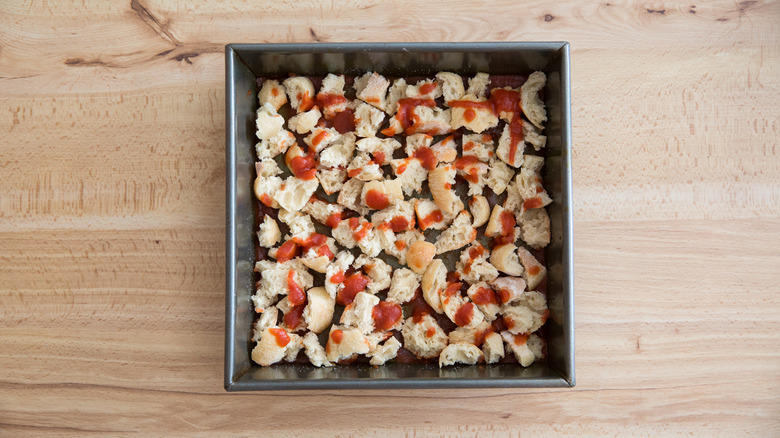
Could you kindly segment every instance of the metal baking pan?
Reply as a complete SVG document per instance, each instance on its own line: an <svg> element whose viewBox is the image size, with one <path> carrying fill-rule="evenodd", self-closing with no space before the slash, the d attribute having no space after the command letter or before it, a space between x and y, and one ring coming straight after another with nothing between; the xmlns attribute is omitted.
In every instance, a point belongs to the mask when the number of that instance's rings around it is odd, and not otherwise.
<svg viewBox="0 0 780 438"><path fill-rule="evenodd" d="M461 388L490 387L574 387L574 303L573 274L569 44L564 42L503 43L358 43L298 44L228 44L226 49L226 324L224 385L227 391L299 389ZM501 364L439 368L435 365L389 363L381 367L365 365L320 368L293 363L262 367L251 362L253 310L250 298L254 293L253 270L256 244L253 210L255 123L257 77L295 73L301 75L325 75L330 72L351 75L372 71L394 76L431 75L444 70L471 76L480 71L494 74L526 74L536 70L543 70L548 76L545 98L548 114L546 129L548 154L544 170L544 184L554 201L548 208L551 219L552 240L545 253L548 270L548 304L551 314L547 324L547 359L525 369L517 364Z"/></svg>

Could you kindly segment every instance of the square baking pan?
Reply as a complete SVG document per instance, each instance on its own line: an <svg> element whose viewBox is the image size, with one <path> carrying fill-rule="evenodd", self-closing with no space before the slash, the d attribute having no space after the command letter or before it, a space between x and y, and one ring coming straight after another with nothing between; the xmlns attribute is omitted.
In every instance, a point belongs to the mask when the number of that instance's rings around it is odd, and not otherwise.
<svg viewBox="0 0 780 438"><path fill-rule="evenodd" d="M226 324L224 385L228 391L301 389L457 388L494 387L574 387L574 303L573 274L569 44L564 42L502 42L498 43L358 43L298 44L228 44L226 50ZM253 312L251 297L255 291L253 270L257 245L254 211L253 181L255 177L255 113L257 109L257 77L290 74L323 76L329 73L355 75L370 71L392 76L432 75L440 71L450 71L464 75L486 72L492 74L527 74L536 70L544 71L548 77L544 97L548 113L546 128L547 154L543 175L545 186L554 202L547 207L551 220L551 242L545 250L548 272L547 296L550 316L546 325L547 359L526 368L514 363L440 368L436 365L389 363L383 366L357 365L316 368L308 364L290 363L261 367L251 361Z"/></svg>

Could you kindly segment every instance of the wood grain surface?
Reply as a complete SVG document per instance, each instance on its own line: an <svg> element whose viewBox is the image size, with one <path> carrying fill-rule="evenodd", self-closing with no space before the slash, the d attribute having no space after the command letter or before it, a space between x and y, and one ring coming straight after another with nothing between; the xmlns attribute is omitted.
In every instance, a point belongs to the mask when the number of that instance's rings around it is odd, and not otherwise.
<svg viewBox="0 0 780 438"><path fill-rule="evenodd" d="M413 436L622 435L780 436L780 5L777 1L631 2L395 1L300 2L289 0L196 2L139 0L31 1L0 2L0 417L0 436L331 436ZM350 391L227 394L222 387L224 315L224 44L235 42L385 41L505 41L566 40L572 44L576 302L576 385L575 389Z"/></svg>

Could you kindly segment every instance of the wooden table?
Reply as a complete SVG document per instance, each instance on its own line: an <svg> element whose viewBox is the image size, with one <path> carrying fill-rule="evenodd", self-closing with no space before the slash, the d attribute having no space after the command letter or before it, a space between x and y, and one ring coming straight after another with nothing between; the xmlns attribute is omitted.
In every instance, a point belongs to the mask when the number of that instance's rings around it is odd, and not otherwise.
<svg viewBox="0 0 780 438"><path fill-rule="evenodd" d="M318 2L307 8L288 0L259 2L225 1L208 3L139 0L116 2L91 0L67 2L2 2L0 14L0 248L0 436L172 435L229 436L361 435L376 434L499 436L556 432L578 435L780 435L780 25L780 3L758 1L676 2L535 2L521 6L505 0L486 8L473 2ZM577 385L575 389L353 391L229 394L222 388L224 316L224 44L232 42L305 42L314 41L421 41L564 40L571 41L574 151Z"/></svg>

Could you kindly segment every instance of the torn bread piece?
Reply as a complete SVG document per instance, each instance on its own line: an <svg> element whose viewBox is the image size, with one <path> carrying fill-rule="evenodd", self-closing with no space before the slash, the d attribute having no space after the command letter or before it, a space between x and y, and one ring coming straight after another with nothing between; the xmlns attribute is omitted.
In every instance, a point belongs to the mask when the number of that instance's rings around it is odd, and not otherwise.
<svg viewBox="0 0 780 438"><path fill-rule="evenodd" d="M280 327L268 327L262 333L260 339L251 354L252 360L262 366L268 366L288 358L294 351L296 356L302 346L302 342L299 336Z"/></svg>
<svg viewBox="0 0 780 438"><path fill-rule="evenodd" d="M268 140L276 136L281 132L282 132L285 120L283 116L279 115L273 105L269 103L265 103L256 111L256 137L261 140Z"/></svg>
<svg viewBox="0 0 780 438"><path fill-rule="evenodd" d="M525 143L529 144L537 151L539 151L546 146L546 136L542 135L539 128L537 128L529 122L523 120L523 138Z"/></svg>
<svg viewBox="0 0 780 438"><path fill-rule="evenodd" d="M315 178L308 180L304 180L290 175L281 186L281 188L273 194L273 198L280 206L286 210L293 212L301 210L316 190L319 185L319 181Z"/></svg>
<svg viewBox="0 0 780 438"><path fill-rule="evenodd" d="M381 110L374 107L366 103L360 102L362 103L357 104L354 115L355 125L355 134L359 137L375 137L377 132L385 118L385 113Z"/></svg>
<svg viewBox="0 0 780 438"><path fill-rule="evenodd" d="M357 154L347 168L347 173L350 178L355 178L364 181L381 180L384 178L382 169L379 164L375 163L371 157L366 153L361 152Z"/></svg>
<svg viewBox="0 0 780 438"><path fill-rule="evenodd" d="M542 208L527 210L517 215L520 225L520 236L526 244L535 249L540 249L546 246L550 243L551 236L550 229L550 219L546 209Z"/></svg>
<svg viewBox="0 0 780 438"><path fill-rule="evenodd" d="M390 84L388 80L375 72L371 73L367 73L359 77L355 78L354 85L356 92L356 96L363 101L381 110L385 110L386 102L385 95Z"/></svg>
<svg viewBox="0 0 780 438"><path fill-rule="evenodd" d="M415 241L425 240L421 232L417 230L410 230L395 235L395 241L391 244L387 246L383 246L383 250L388 254L398 259L399 264L403 265L407 265L407 254L410 247Z"/></svg>
<svg viewBox="0 0 780 438"><path fill-rule="evenodd" d="M409 135L406 138L406 144L404 150L408 157L414 156L416 151L421 148L428 148L432 145L433 138L432 136L424 133L419 133L415 134Z"/></svg>
<svg viewBox="0 0 780 438"><path fill-rule="evenodd" d="M525 156L524 160L524 164L515 180L516 187L523 201L521 211L545 207L551 203L551 199L542 185L542 181L540 171L544 161L544 157L530 156Z"/></svg>
<svg viewBox="0 0 780 438"><path fill-rule="evenodd" d="M492 327L488 322L482 321L481 323L476 325L473 327L458 327L448 334L449 343L466 342L478 346L482 344L485 335L493 331Z"/></svg>
<svg viewBox="0 0 780 438"><path fill-rule="evenodd" d="M385 262L381 259L366 256L365 254L361 254L355 261L354 266L356 268L361 268L367 275L370 280L366 289L369 294L376 294L390 287L391 281L392 268Z"/></svg>
<svg viewBox="0 0 780 438"><path fill-rule="evenodd" d="M439 163L449 163L453 161L457 158L457 143L455 139L455 135L453 134L430 146L432 152Z"/></svg>
<svg viewBox="0 0 780 438"><path fill-rule="evenodd" d="M373 210L383 210L404 200L404 197L400 181L396 180L373 180L366 183L363 187L361 193L361 204Z"/></svg>
<svg viewBox="0 0 780 438"><path fill-rule="evenodd" d="M338 131L333 128L323 127L316 127L312 129L310 134L303 139L304 143L309 146L309 151L320 152L322 151L327 147L335 142L341 135Z"/></svg>
<svg viewBox="0 0 780 438"><path fill-rule="evenodd" d="M332 203L326 202L312 196L301 211L311 216L316 221L326 226L331 227L339 222L344 209L341 205Z"/></svg>
<svg viewBox="0 0 780 438"><path fill-rule="evenodd" d="M416 273L421 274L425 272L427 267L433 259L436 253L436 247L432 243L425 241L417 241L410 246L407 253L407 265Z"/></svg>
<svg viewBox="0 0 780 438"><path fill-rule="evenodd" d="M331 328L325 350L329 361L335 363L342 361L347 362L357 358L358 355L365 354L369 352L370 343L367 337L361 331L356 328L347 327L333 324Z"/></svg>
<svg viewBox="0 0 780 438"><path fill-rule="evenodd" d="M369 351L366 355L371 358L369 364L375 366L383 365L388 361L394 359L397 355L397 353L401 346L401 344L395 337L391 336L381 345L378 345Z"/></svg>
<svg viewBox="0 0 780 438"><path fill-rule="evenodd" d="M288 119L287 124L288 129L299 134L305 134L311 132L316 127L319 120L322 116L322 114L319 109L315 106L310 111L302 112Z"/></svg>
<svg viewBox="0 0 780 438"><path fill-rule="evenodd" d="M449 72L438 72L435 77L441 85L441 89L445 102L460 100L465 94L464 84L461 76L457 74Z"/></svg>
<svg viewBox="0 0 780 438"><path fill-rule="evenodd" d="M446 284L447 269L442 260L434 258L428 265L422 277L421 285L423 297L426 302L432 309L438 313L443 313L443 309L440 296L440 292L446 287L447 283Z"/></svg>
<svg viewBox="0 0 780 438"><path fill-rule="evenodd" d="M499 139L496 154L498 158L507 164L513 167L518 168L523 165L524 157L523 153L525 149L525 144L519 136L513 134L510 124L506 124Z"/></svg>
<svg viewBox="0 0 780 438"><path fill-rule="evenodd" d="M523 278L525 279L528 289L533 291L539 285L546 276L547 272L546 268L526 249L521 246L518 250L518 254L520 261L524 268Z"/></svg>
<svg viewBox="0 0 780 438"><path fill-rule="evenodd" d="M492 265L498 270L510 276L519 276L524 273L524 269L520 263L519 258L516 252L517 247L510 243L494 246L489 259Z"/></svg>
<svg viewBox="0 0 780 438"><path fill-rule="evenodd" d="M342 190L344 182L347 178L347 172L345 169L335 168L323 168L316 171L316 176L321 186L326 194L332 194Z"/></svg>
<svg viewBox="0 0 780 438"><path fill-rule="evenodd" d="M414 210L417 217L417 221L421 230L433 229L442 230L446 228L452 221L455 217L455 215L445 215L444 213L437 204L429 199L421 198L416 198L414 201Z"/></svg>
<svg viewBox="0 0 780 438"><path fill-rule="evenodd" d="M448 104L451 108L451 125L453 130L463 127L475 133L481 133L488 129L498 125L498 118L493 112L491 102L483 98L478 98L470 94L466 94L461 100L448 102Z"/></svg>
<svg viewBox="0 0 780 438"><path fill-rule="evenodd" d="M414 321L413 317L408 318L403 325L402 333L404 341L404 347L419 358L436 358L448 344L448 339L447 335L444 331L437 323L435 319L429 315L425 314L418 321Z"/></svg>
<svg viewBox="0 0 780 438"><path fill-rule="evenodd" d="M530 75L521 88L522 99L521 100L521 105L524 113L530 122L540 129L543 127L543 123L548 120L544 104L539 97L539 91L544 88L546 81L546 75L540 71L536 71Z"/></svg>
<svg viewBox="0 0 780 438"><path fill-rule="evenodd" d="M366 292L358 292L352 303L348 304L341 315L340 324L350 327L356 328L364 334L371 333L374 329L374 321L372 317L372 313L374 306L380 302L379 298Z"/></svg>
<svg viewBox="0 0 780 438"><path fill-rule="evenodd" d="M484 321L484 316L474 303L460 293L461 283L450 283L440 294L442 307L447 317L459 327L464 327L473 328L480 324Z"/></svg>
<svg viewBox="0 0 780 438"><path fill-rule="evenodd" d="M503 161L499 159L492 159L489 163L489 170L485 181L486 183L496 195L500 195L506 190L515 174L515 171Z"/></svg>
<svg viewBox="0 0 780 438"><path fill-rule="evenodd" d="M472 214L473 220L472 226L476 228L480 227L486 223L487 223L491 213L490 206L486 198L480 195L476 195L471 197L468 203L470 212Z"/></svg>
<svg viewBox="0 0 780 438"><path fill-rule="evenodd" d="M274 208L279 208L279 204L274 198L274 194L280 190L284 181L279 176L263 177L259 176L255 179L254 186L254 193L257 199L266 206Z"/></svg>
<svg viewBox="0 0 780 438"><path fill-rule="evenodd" d="M495 291L500 304L505 304L520 298L525 291L526 287L526 284L523 278L519 277L501 277L489 282Z"/></svg>
<svg viewBox="0 0 780 438"><path fill-rule="evenodd" d="M403 268L398 268L393 271L390 289L387 297L388 301L404 304L410 301L414 297L416 290L420 287L421 275L409 269Z"/></svg>
<svg viewBox="0 0 780 438"><path fill-rule="evenodd" d="M317 287L307 290L307 296L308 301L303 314L308 330L314 333L321 333L331 324L335 307L335 298L331 297L324 287Z"/></svg>
<svg viewBox="0 0 780 438"><path fill-rule="evenodd" d="M482 346L482 350L485 357L486 363L490 364L498 362L502 357L503 359L505 353L503 345L503 340L500 334L492 332L485 335Z"/></svg>
<svg viewBox="0 0 780 438"><path fill-rule="evenodd" d="M482 351L474 345L469 343L461 342L460 343L450 344L445 347L441 352L439 356L439 367L461 364L473 365L484 358Z"/></svg>
<svg viewBox="0 0 780 438"><path fill-rule="evenodd" d="M459 273L461 280L465 281L470 284L495 280L498 276L498 271L487 259L489 251L476 240L467 248L462 251L459 260L456 264L456 271Z"/></svg>
<svg viewBox="0 0 780 438"><path fill-rule="evenodd" d="M503 319L508 331L513 334L528 333L536 332L546 321L549 315L549 311L546 304L546 299L544 295L538 292L532 291L525 291L521 296L502 307Z"/></svg>
<svg viewBox="0 0 780 438"><path fill-rule="evenodd" d="M276 135L268 139L264 139L256 144L255 148L258 159L273 158L287 151L292 146L296 144L295 136L290 132L286 130L282 130Z"/></svg>
<svg viewBox="0 0 780 438"><path fill-rule="evenodd" d="M479 72L472 78L468 78L468 88L466 93L477 97L486 97L489 84L490 84L490 78L487 73Z"/></svg>
<svg viewBox="0 0 780 438"><path fill-rule="evenodd" d="M462 210L447 229L438 236L435 243L437 254L441 254L450 251L455 250L467 245L475 240L477 236L477 230L471 226L471 216L467 211Z"/></svg>
<svg viewBox="0 0 780 438"><path fill-rule="evenodd" d="M454 216L463 209L463 204L452 188L455 182L456 170L455 166L451 165L441 165L430 171L428 180L429 188L435 202L446 216Z"/></svg>
<svg viewBox="0 0 780 438"><path fill-rule="evenodd" d="M451 110L437 107L431 107L423 105L418 105L412 110L414 123L411 127L406 130L407 134L414 133L424 133L430 135L442 135L447 134L453 131Z"/></svg>
<svg viewBox="0 0 780 438"><path fill-rule="evenodd" d="M276 80L268 79L263 81L261 88L258 94L258 100L260 107L267 103L272 105L277 111L287 102L286 89Z"/></svg>
<svg viewBox="0 0 780 438"><path fill-rule="evenodd" d="M403 159L395 159L390 161L391 168L396 177L401 183L402 189L406 196L411 196L416 192L421 192L424 183L428 176L428 172L423 166L420 159L411 157Z"/></svg>
<svg viewBox="0 0 780 438"><path fill-rule="evenodd" d="M404 78L400 78L395 80L391 86L388 91L385 108L384 109L387 114L392 115L396 114L398 106L398 101L403 98L406 98L406 92L407 84Z"/></svg>
<svg viewBox="0 0 780 438"><path fill-rule="evenodd" d="M264 309L260 314L260 316L255 323L253 327L253 336L252 341L257 342L260 338L264 330L271 327L277 326L278 318L278 310L275 306L271 306Z"/></svg>
<svg viewBox="0 0 780 438"><path fill-rule="evenodd" d="M442 88L438 81L434 79L419 80L415 85L408 85L406 89L406 95L408 98L425 99L436 99L442 96Z"/></svg>
<svg viewBox="0 0 780 438"><path fill-rule="evenodd" d="M317 94L317 102L321 109L326 119L330 120L337 114L346 110L349 104L349 100L344 96L345 78L343 75L336 75L330 72L323 80L319 91Z"/></svg>
<svg viewBox="0 0 780 438"><path fill-rule="evenodd" d="M375 163L381 166L384 165L389 164L395 150L399 149L401 147L401 143L392 138L381 139L374 137L369 138L364 138L356 142L357 150L371 155L371 162Z"/></svg>
<svg viewBox="0 0 780 438"><path fill-rule="evenodd" d="M326 168L345 167L352 161L354 152L356 148L356 137L354 133L348 132L340 136L329 143L328 147L320 151L319 156L319 165Z"/></svg>
<svg viewBox="0 0 780 438"><path fill-rule="evenodd" d="M257 234L260 246L267 248L271 248L277 244L281 238L281 233L277 223L270 215L266 215L259 226L259 230Z"/></svg>
<svg viewBox="0 0 780 438"><path fill-rule="evenodd" d="M535 361L542 358L542 343L541 338L534 334L530 335L524 334L513 334L506 331L501 333L501 336L522 367L529 367Z"/></svg>
<svg viewBox="0 0 780 438"><path fill-rule="evenodd" d="M484 316L485 320L491 321L495 320L500 310L498 298L492 288L486 282L482 281L471 285L466 293L469 297L477 306Z"/></svg>
<svg viewBox="0 0 780 438"><path fill-rule="evenodd" d="M309 358L310 363L316 367L329 367L334 365L328 361L325 350L320 343L316 334L312 332L308 332L302 337L302 342L306 356Z"/></svg>
<svg viewBox="0 0 780 438"><path fill-rule="evenodd" d="M310 110L315 104L314 98L315 96L315 92L313 84L309 78L302 76L296 76L285 79L283 82L287 92L291 106L298 113L304 112Z"/></svg>
<svg viewBox="0 0 780 438"><path fill-rule="evenodd" d="M401 200L373 214L371 218L372 223L377 227L384 225L388 227L396 233L408 230L414 229L415 225L415 211L410 201Z"/></svg>
<svg viewBox="0 0 780 438"><path fill-rule="evenodd" d="M370 210L362 205L361 198L364 182L356 178L349 178L343 185L337 199L337 203L349 209L357 212L362 215L366 215Z"/></svg>
<svg viewBox="0 0 780 438"><path fill-rule="evenodd" d="M486 181L485 177L488 172L488 167L487 163L479 161L476 156L465 156L455 160L455 166L457 170L457 174L461 175L467 182L469 187L468 194L469 196L476 195L480 195L483 191L484 186Z"/></svg>
<svg viewBox="0 0 780 438"><path fill-rule="evenodd" d="M355 259L351 253L347 251L341 251L326 269L325 278L325 285L326 291L331 298L335 299L340 289L343 288L343 283L346 276L346 273Z"/></svg>
<svg viewBox="0 0 780 438"><path fill-rule="evenodd" d="M464 134L462 138L462 146L463 156L473 156L486 163L490 161L495 155L493 139L489 134Z"/></svg>

